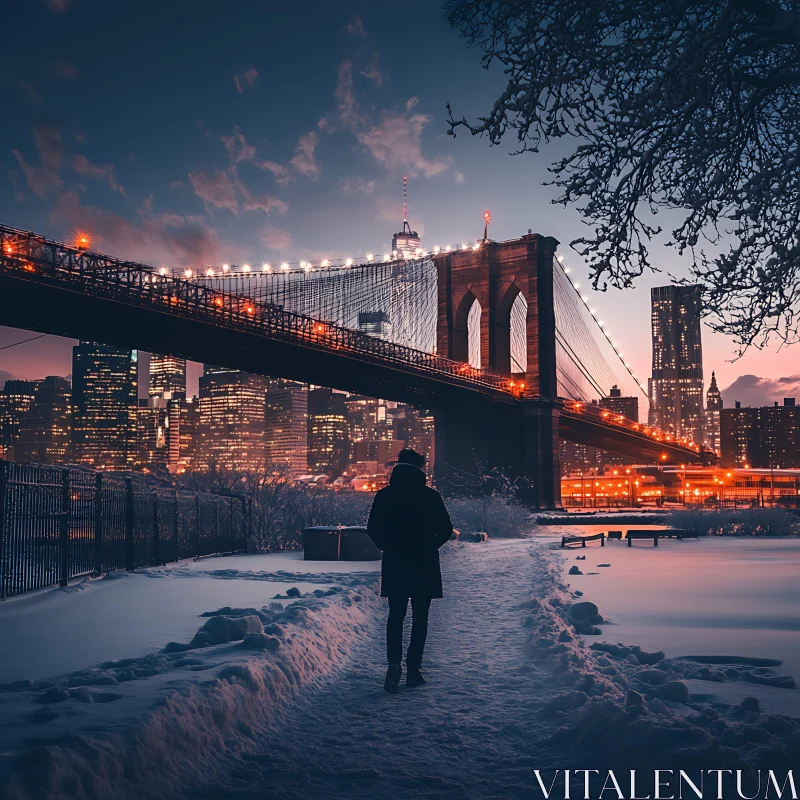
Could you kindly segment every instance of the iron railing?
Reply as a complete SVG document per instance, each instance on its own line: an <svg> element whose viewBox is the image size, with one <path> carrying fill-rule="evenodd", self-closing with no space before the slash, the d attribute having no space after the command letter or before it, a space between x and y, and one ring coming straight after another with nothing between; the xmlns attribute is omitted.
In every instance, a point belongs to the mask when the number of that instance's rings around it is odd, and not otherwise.
<svg viewBox="0 0 800 800"><path fill-rule="evenodd" d="M55 585L65 586L73 578L99 574L116 569L132 570L187 558L247 551L250 512L244 497L181 492L145 486L132 478L68 467L53 467L0 460L0 599Z"/></svg>
<svg viewBox="0 0 800 800"><path fill-rule="evenodd" d="M373 363L396 365L409 370L446 377L457 383L502 393L506 396L519 396L520 392L508 379L450 359L371 336L362 332L341 327L243 296L220 291L188 279L182 279L147 265L126 261L45 239L37 234L0 225L0 270L12 271L29 280L51 285L58 285L96 297L112 298L127 304L166 310L173 314L305 346L353 355Z"/></svg>

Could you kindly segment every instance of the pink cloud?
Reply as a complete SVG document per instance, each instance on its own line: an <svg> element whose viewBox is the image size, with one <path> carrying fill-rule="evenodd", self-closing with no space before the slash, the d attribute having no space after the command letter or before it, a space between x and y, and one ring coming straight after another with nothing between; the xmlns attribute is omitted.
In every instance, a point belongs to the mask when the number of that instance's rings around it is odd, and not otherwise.
<svg viewBox="0 0 800 800"><path fill-rule="evenodd" d="M234 77L235 83L237 90L240 94L244 93L245 87L246 86L253 88L258 84L260 77L256 68L251 66L241 73L236 73Z"/></svg>
<svg viewBox="0 0 800 800"><path fill-rule="evenodd" d="M207 210L213 208L227 208L235 214L238 214L238 202L236 197L235 172L216 170L209 174L205 172L189 173L189 179L197 196L203 200Z"/></svg>
<svg viewBox="0 0 800 800"><path fill-rule="evenodd" d="M375 181L368 181L363 178L357 177L351 177L345 179L342 183L342 191L347 194L372 194L375 187Z"/></svg>
<svg viewBox="0 0 800 800"><path fill-rule="evenodd" d="M354 14L349 23L345 27L345 31L350 34L362 38L366 38L366 34L361 16L358 14Z"/></svg>
<svg viewBox="0 0 800 800"><path fill-rule="evenodd" d="M75 80L78 76L78 71L77 67L70 63L62 61L55 61L52 66L53 72L57 77L69 80Z"/></svg>
<svg viewBox="0 0 800 800"><path fill-rule="evenodd" d="M237 181L237 187L242 198L242 208L246 211L262 209L268 216L273 210L279 213L285 213L288 208L288 203L271 195L254 195L241 181Z"/></svg>
<svg viewBox="0 0 800 800"><path fill-rule="evenodd" d="M29 188L40 197L44 198L51 190L60 188L63 182L59 175L63 159L61 132L55 126L37 126L34 130L34 136L39 154L40 167L36 168L29 164L17 149L12 151L24 172Z"/></svg>
<svg viewBox="0 0 800 800"><path fill-rule="evenodd" d="M233 163L238 163L242 161L253 161L256 154L256 148L248 144L244 136L236 126L232 135L223 135L220 137L227 151L230 158Z"/></svg>
<svg viewBox="0 0 800 800"><path fill-rule="evenodd" d="M376 53L371 58L367 66L360 74L373 81L377 86L381 86L384 79L384 75L380 70L378 66L378 54Z"/></svg>
<svg viewBox="0 0 800 800"><path fill-rule="evenodd" d="M266 225L262 230L259 237L261 241L267 248L283 252L288 250L292 244L291 234L286 230L270 225Z"/></svg>
<svg viewBox="0 0 800 800"><path fill-rule="evenodd" d="M111 212L82 205L75 192L65 192L60 194L52 213L53 219L70 228L89 231L98 248L122 258L157 264L174 262L180 265L195 265L207 263L218 263L225 255L231 259L237 250L222 243L213 229L206 225L202 218L166 212L159 215L150 215L146 208L142 210L139 222L134 222Z"/></svg>
<svg viewBox="0 0 800 800"><path fill-rule="evenodd" d="M115 176L115 167L111 164L106 164L98 165L91 163L84 155L75 155L72 162L72 167L75 172L83 177L105 181L116 191L125 194L124 188L117 183Z"/></svg>
<svg viewBox="0 0 800 800"><path fill-rule="evenodd" d="M321 171L321 167L315 155L315 149L319 140L317 134L312 131L300 137L297 144L294 155L290 162L293 168L299 173L309 178L316 179L319 175Z"/></svg>

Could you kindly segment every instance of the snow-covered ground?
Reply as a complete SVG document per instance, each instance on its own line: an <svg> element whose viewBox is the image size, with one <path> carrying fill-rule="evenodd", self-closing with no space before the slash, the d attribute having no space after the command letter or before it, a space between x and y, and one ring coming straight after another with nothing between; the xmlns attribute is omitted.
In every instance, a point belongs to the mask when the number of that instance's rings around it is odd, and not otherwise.
<svg viewBox="0 0 800 800"><path fill-rule="evenodd" d="M49 681L30 681L0 690L0 796L21 800L153 798L314 800L318 798L541 798L531 769L550 775L555 768L744 768L748 765L779 770L794 766L800 747L800 723L756 696L763 689L789 699L800 691L763 685L778 680L786 668L748 662L718 665L678 657L712 655L707 627L703 652L671 647L670 624L623 618L622 605L657 608L670 585L678 586L673 606L688 615L696 582L685 580L686 562L664 579L659 571L669 560L691 555L696 565L709 542L665 543L656 551L643 544L561 554L551 533L530 539L448 544L442 551L446 598L434 602L424 669L428 685L389 696L383 692L385 603L377 595L376 564L363 571L335 571L332 565L303 563L294 556L225 559L172 566L95 584L54 601L29 597L30 606L63 605L92 595L110 609L95 613L107 625L137 591L150 616L127 617L125 625L165 625L158 650L148 639L130 659L97 664ZM744 564L769 558L780 563L765 568L761 591L746 596L750 617L768 618L780 638L784 590L782 564L795 556L775 550L741 555ZM698 602L715 608L739 597L724 579L726 555L695 569L698 579L714 572L719 580ZM193 625L176 630L154 616L174 616L165 587L173 584L192 597ZM597 555L590 572L619 572L619 581L598 575L564 576L565 567L588 564ZM291 585L310 590L300 599L269 599ZM47 615L30 613L44 638L51 633ZM747 687L748 701L723 693L740 685ZM604 624L591 600L617 624ZM641 647L645 635L653 634L652 651ZM775 576L775 591L765 595L770 573ZM630 589L614 594L627 579ZM740 647L723 655L743 655Z"/></svg>
<svg viewBox="0 0 800 800"><path fill-rule="evenodd" d="M647 540L637 541L629 548L626 542L610 541L603 549L595 543L578 550L561 550L563 579L597 605L610 624L601 626L602 634L596 641L639 645L647 650L663 650L669 659L684 656L736 656L748 658L767 658L783 662L773 670L800 680L800 539L709 537L685 540L661 539L657 549ZM773 688L727 677L714 669L712 681L692 680L688 685L693 693L706 694L735 703L749 695L758 697L764 707L777 713L792 713L800 718L800 691ZM583 526L570 530L569 535L589 535L594 529ZM577 564L584 575L568 575L568 570ZM562 530L551 530L553 536L560 537Z"/></svg>

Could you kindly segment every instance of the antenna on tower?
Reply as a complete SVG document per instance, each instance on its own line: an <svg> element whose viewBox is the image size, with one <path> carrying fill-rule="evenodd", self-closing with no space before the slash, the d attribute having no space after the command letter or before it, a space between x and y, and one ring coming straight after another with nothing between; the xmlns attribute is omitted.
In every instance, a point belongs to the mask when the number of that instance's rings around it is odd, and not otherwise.
<svg viewBox="0 0 800 800"><path fill-rule="evenodd" d="M403 207L403 219L404 223L407 222L407 176L404 176L404 181L403 194L404 198Z"/></svg>

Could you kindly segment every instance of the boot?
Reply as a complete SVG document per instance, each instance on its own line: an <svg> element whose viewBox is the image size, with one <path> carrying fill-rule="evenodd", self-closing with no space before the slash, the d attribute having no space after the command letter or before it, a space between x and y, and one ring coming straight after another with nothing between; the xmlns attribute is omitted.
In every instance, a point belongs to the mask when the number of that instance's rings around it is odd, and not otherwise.
<svg viewBox="0 0 800 800"><path fill-rule="evenodd" d="M406 685L408 688L412 688L420 686L426 683L426 682L419 668L408 667L407 670Z"/></svg>
<svg viewBox="0 0 800 800"><path fill-rule="evenodd" d="M384 686L385 691L392 693L397 693L402 673L402 668L400 664L390 664L387 670Z"/></svg>

